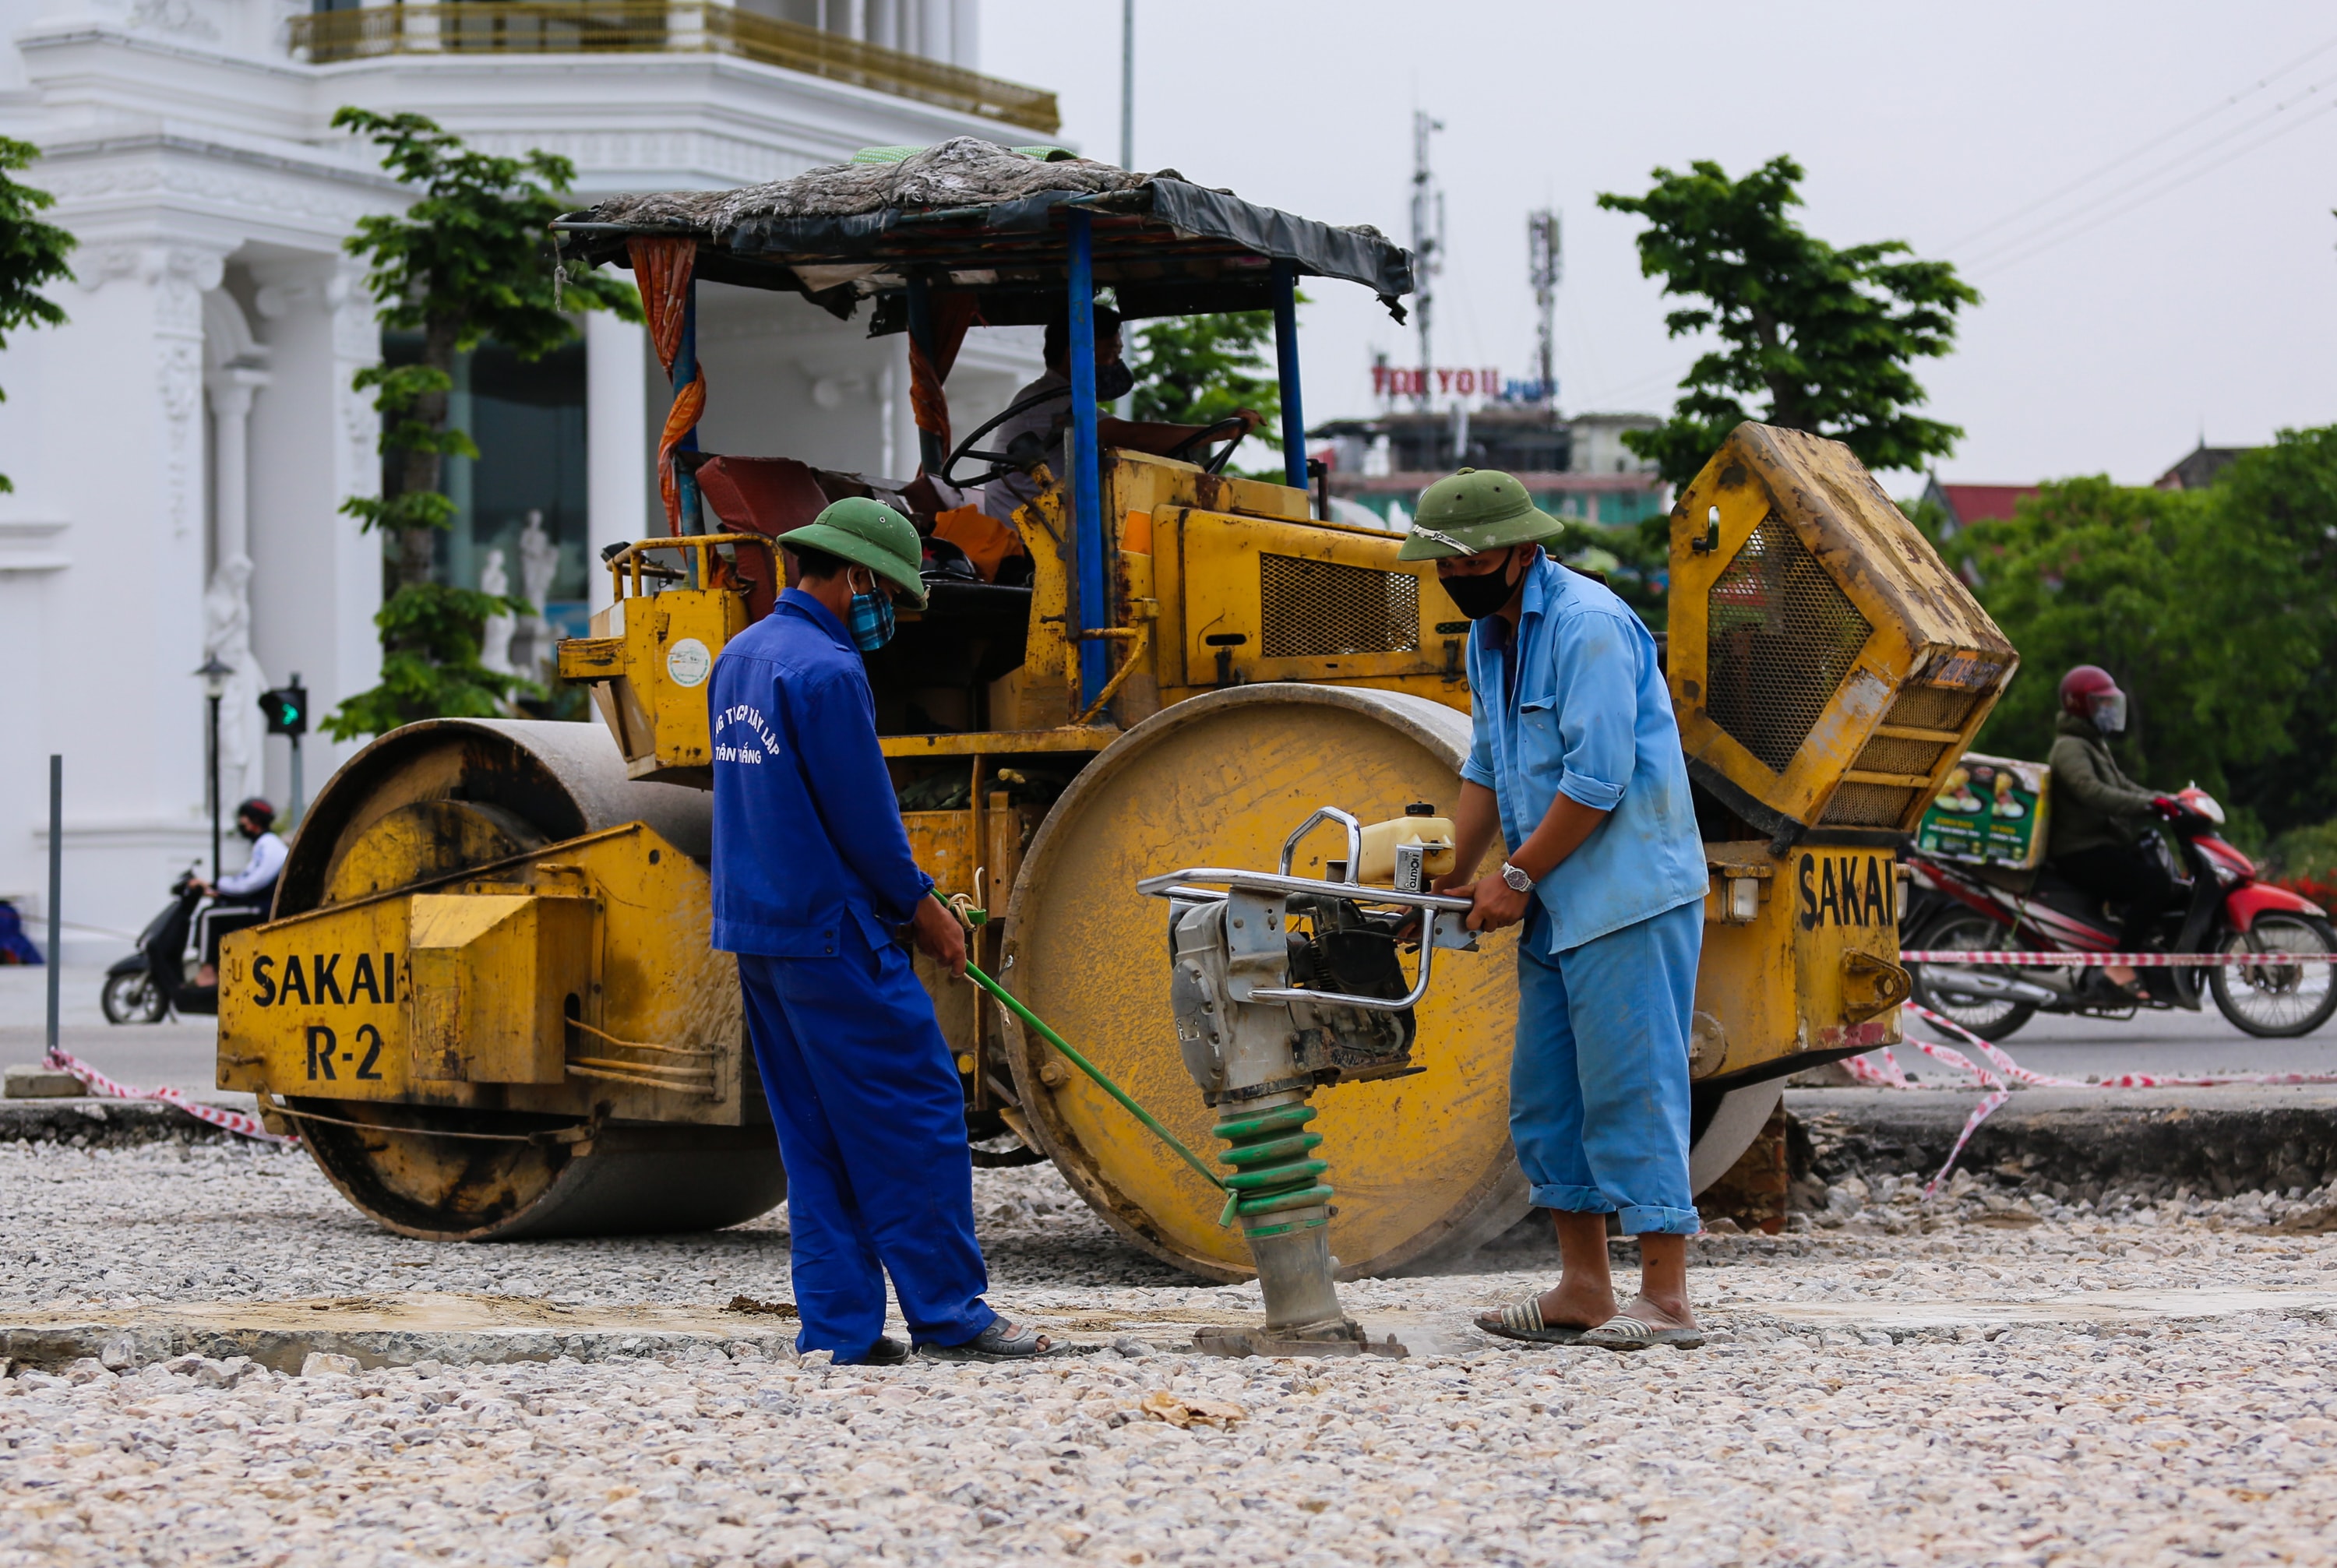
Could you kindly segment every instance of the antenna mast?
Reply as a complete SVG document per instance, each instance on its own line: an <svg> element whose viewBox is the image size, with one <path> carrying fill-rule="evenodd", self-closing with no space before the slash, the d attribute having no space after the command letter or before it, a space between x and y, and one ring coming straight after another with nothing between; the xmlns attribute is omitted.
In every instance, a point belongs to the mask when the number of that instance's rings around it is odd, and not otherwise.
<svg viewBox="0 0 2337 1568"><path fill-rule="evenodd" d="M1430 136L1444 125L1423 111L1415 111L1413 130L1414 162L1411 219L1415 289L1413 308L1416 318L1419 341L1420 378L1417 393L1418 407L1424 412L1431 405L1433 279L1441 273L1445 242L1444 201L1442 187L1434 181L1430 165Z"/></svg>
<svg viewBox="0 0 2337 1568"><path fill-rule="evenodd" d="M1539 388L1534 401L1547 407L1555 404L1557 386L1554 371L1554 307L1556 289L1562 277L1562 246L1560 219L1552 210L1545 209L1530 213L1528 221L1530 273L1536 303Z"/></svg>

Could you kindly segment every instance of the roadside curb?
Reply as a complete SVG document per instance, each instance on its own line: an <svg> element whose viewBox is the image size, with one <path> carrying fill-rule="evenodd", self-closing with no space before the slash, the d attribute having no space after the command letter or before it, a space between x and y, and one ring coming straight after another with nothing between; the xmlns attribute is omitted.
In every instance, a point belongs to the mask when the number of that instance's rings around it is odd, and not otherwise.
<svg viewBox="0 0 2337 1568"><path fill-rule="evenodd" d="M2180 1188L2219 1199L2251 1191L2313 1190L2337 1177L2337 1091L2320 1088L2234 1087L2131 1090L2021 1089L1976 1132L1959 1163L1975 1173L2036 1186L2067 1188L2068 1199L2097 1200L2106 1190L2166 1197ZM1976 1098L1969 1090L1789 1089L1784 1102L1798 1125L1793 1141L1794 1173L1930 1172L1943 1163Z"/></svg>

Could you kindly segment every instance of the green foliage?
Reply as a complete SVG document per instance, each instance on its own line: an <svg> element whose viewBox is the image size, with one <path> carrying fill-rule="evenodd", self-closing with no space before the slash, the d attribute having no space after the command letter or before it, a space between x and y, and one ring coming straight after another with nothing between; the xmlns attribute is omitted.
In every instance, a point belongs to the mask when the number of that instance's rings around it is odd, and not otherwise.
<svg viewBox="0 0 2337 1568"><path fill-rule="evenodd" d="M505 717L514 696L542 697L542 688L522 677L488 671L478 662L485 618L498 612L529 613L532 606L517 596L500 598L475 591L427 583L403 585L376 615L385 651L380 685L345 701L320 728L338 740L378 734L407 723L435 717Z"/></svg>
<svg viewBox="0 0 2337 1568"><path fill-rule="evenodd" d="M1782 155L1736 181L1715 162L1697 161L1685 175L1658 166L1645 195L1601 194L1601 208L1644 217L1649 225L1637 240L1644 275L1664 277L1664 293L1703 301L1666 317L1671 337L1710 332L1720 343L1690 367L1671 419L1655 430L1625 432L1625 446L1658 464L1664 479L1677 486L1690 482L1731 428L1749 418L1842 440L1872 469L1914 468L1951 450L1961 428L1909 413L1926 398L1908 363L1950 351L1959 309L1980 299L1949 263L1914 260L1904 242L1884 240L1840 250L1805 232L1791 216L1804 170ZM1756 415L1745 400L1764 400Z"/></svg>
<svg viewBox="0 0 2337 1568"><path fill-rule="evenodd" d="M1227 418L1245 407L1259 415L1265 423L1246 439L1244 452L1255 445L1278 453L1282 449L1278 377L1272 363L1274 317L1271 309L1155 319L1134 325L1128 362L1137 379L1133 397L1134 417L1139 421L1207 425ZM1284 470L1276 465L1256 475L1280 482Z"/></svg>
<svg viewBox="0 0 2337 1568"><path fill-rule="evenodd" d="M25 169L39 155L36 146L0 136L0 348L5 348L6 332L16 328L61 325L67 319L63 309L39 291L43 286L71 275L66 258L76 242L67 230L40 220L38 214L54 203L51 193L10 180L9 172ZM6 475L0 475L0 495L14 489Z"/></svg>
<svg viewBox="0 0 2337 1568"><path fill-rule="evenodd" d="M606 308L630 322L642 319L638 296L630 284L587 269L569 276L555 304L549 225L563 212L575 173L570 160L535 149L517 159L477 152L422 114L390 114L344 105L329 122L371 140L384 153L380 165L422 196L403 213L364 217L344 248L368 261L367 287L381 304L380 319L389 328L451 333L452 350L466 351L489 336L531 360L568 341L575 330L565 311Z"/></svg>
<svg viewBox="0 0 2337 1568"><path fill-rule="evenodd" d="M2100 477L2051 483L2008 520L1978 524L1951 540L1945 553L1977 583L1980 599L2022 654L2023 671L1979 737L1982 750L2041 759L2051 745L2059 676L2083 662L2107 668L2132 699L2129 733L2115 743L2129 776L2163 789L2195 780L2224 800L2241 835L2287 830L2337 816L2337 711L2323 674L2337 655L2337 429L2283 433L2277 446L2245 455L2220 485L2202 493L2120 486Z"/></svg>
<svg viewBox="0 0 2337 1568"><path fill-rule="evenodd" d="M430 717L504 714L514 691L542 697L534 683L486 670L477 662L483 621L502 601L432 582L435 534L453 524L457 509L442 489L445 457L480 456L468 433L446 426L455 358L490 337L531 361L569 341L575 330L570 311L606 308L630 322L643 319L637 292L626 282L584 269L556 285L549 226L563 211L575 172L568 160L536 149L518 159L478 153L419 113L386 114L345 105L330 122L368 139L383 152L382 166L421 194L403 213L364 217L344 248L370 263L367 279L385 327L423 334L421 364L367 367L353 380L357 390L371 389L383 423L379 449L403 457L384 497L350 497L340 511L392 537L395 589L377 619L385 648L382 684L344 702L324 727L344 740Z"/></svg>

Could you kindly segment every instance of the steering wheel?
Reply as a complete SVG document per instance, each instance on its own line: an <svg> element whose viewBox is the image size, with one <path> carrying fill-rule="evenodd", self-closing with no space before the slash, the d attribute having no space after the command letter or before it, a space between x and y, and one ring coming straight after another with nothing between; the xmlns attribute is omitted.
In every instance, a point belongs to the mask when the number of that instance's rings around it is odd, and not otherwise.
<svg viewBox="0 0 2337 1568"><path fill-rule="evenodd" d="M1164 456L1176 460L1188 460L1188 455L1198 446L1230 436L1226 445L1202 466L1205 472L1215 475L1221 472L1251 428L1247 420L1238 414L1222 418L1197 431L1176 445Z"/></svg>
<svg viewBox="0 0 2337 1568"><path fill-rule="evenodd" d="M961 490L986 484L1019 469L1006 452L977 449L976 445L993 429L1030 409L1050 402L1067 399L1067 394L1060 389L1037 393L1015 402L970 433L947 457L936 476L944 483ZM970 457L993 465L988 471L977 476L961 480L953 474L957 464Z"/></svg>

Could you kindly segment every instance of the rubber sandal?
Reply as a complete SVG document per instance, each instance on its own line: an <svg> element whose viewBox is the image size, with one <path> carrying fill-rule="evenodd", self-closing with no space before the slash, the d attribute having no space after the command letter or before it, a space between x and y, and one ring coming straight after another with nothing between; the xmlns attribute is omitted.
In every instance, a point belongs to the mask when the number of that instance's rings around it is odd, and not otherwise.
<svg viewBox="0 0 2337 1568"><path fill-rule="evenodd" d="M1578 1343L1590 1330L1579 1326L1548 1324L1542 1319L1537 1295L1495 1311L1479 1314L1472 1321L1481 1331L1495 1336L1530 1343L1566 1345Z"/></svg>
<svg viewBox="0 0 2337 1568"><path fill-rule="evenodd" d="M1637 1351L1662 1344L1684 1349L1701 1348L1706 1341L1701 1328L1657 1328L1634 1318L1619 1314L1604 1324L1583 1334L1576 1343L1623 1352Z"/></svg>
<svg viewBox="0 0 2337 1568"><path fill-rule="evenodd" d="M862 1357L853 1361L838 1361L837 1365L879 1366L896 1366L905 1364L912 1356L911 1347L902 1341L888 1336L881 1336Z"/></svg>
<svg viewBox="0 0 2337 1568"><path fill-rule="evenodd" d="M926 1358L946 1361L1003 1362L1033 1358L1048 1354L1053 1348L1051 1341L1032 1328L1017 1328L1003 1318L998 1318L971 1340L949 1347L926 1342L916 1347L916 1354Z"/></svg>

